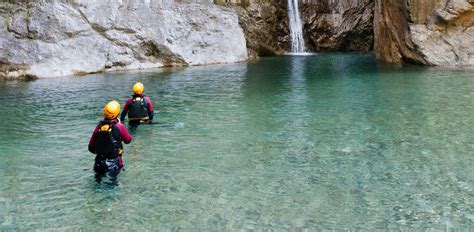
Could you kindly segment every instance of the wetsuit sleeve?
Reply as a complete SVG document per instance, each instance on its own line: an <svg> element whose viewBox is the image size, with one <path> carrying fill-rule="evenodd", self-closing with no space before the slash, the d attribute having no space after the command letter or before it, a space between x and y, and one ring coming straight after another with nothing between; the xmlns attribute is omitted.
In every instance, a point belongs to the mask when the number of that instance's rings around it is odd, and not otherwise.
<svg viewBox="0 0 474 232"><path fill-rule="evenodd" d="M96 126L91 137L89 142L88 149L91 153L95 154L95 141L96 135L99 129L99 128L100 127Z"/></svg>
<svg viewBox="0 0 474 232"><path fill-rule="evenodd" d="M125 104L121 114L120 120L123 121L124 121L129 109L129 104L131 101L131 99L128 99Z"/></svg>
<svg viewBox="0 0 474 232"><path fill-rule="evenodd" d="M131 142L132 138L131 136L128 132L124 125L120 123L118 123L116 124L120 131L122 140L125 144L129 144Z"/></svg>
<svg viewBox="0 0 474 232"><path fill-rule="evenodd" d="M146 98L148 105L148 110L149 120L153 120L154 115L153 106L153 105L149 97L146 97Z"/></svg>

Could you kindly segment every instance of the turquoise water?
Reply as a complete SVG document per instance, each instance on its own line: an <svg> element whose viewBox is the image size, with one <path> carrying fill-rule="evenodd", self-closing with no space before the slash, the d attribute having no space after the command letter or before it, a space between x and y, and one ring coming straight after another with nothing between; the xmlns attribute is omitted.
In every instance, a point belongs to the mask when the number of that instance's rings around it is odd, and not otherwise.
<svg viewBox="0 0 474 232"><path fill-rule="evenodd" d="M156 72L106 74L25 81L0 81L0 230L60 229L111 230L283 230L302 231L358 229L459 230L474 230L474 70L413 67L403 67L376 63L372 55L348 54L326 54L301 57L273 57L247 63L161 70ZM132 132L133 142L125 148L124 159L126 171L120 174L117 187L107 183L97 184L94 180L92 166L94 156L87 151L88 140L106 102L115 99L123 103L130 93L133 83L139 80L143 82L157 109L159 124L142 126Z"/></svg>

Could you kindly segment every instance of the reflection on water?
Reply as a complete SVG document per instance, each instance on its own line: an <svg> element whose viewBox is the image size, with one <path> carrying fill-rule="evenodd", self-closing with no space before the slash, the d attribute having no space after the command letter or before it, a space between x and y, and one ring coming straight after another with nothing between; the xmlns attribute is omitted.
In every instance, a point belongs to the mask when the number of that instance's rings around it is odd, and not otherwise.
<svg viewBox="0 0 474 232"><path fill-rule="evenodd" d="M317 54L313 56L290 56L267 58L246 63L165 70L157 73L104 74L23 82L17 81L0 82L0 211L0 230L64 229L105 230L139 230L174 229L201 230L270 229L275 230L368 229L397 230L402 229L473 230L473 201L474 99L472 70L438 69L415 67L404 67L375 63L371 55ZM109 100L116 99L123 103L130 96L132 83L141 80L158 108L158 124L141 126L133 132L133 143L125 147L124 161L125 169L118 177L118 183L96 183L92 169L94 156L87 151L88 139L100 117L101 107Z"/></svg>

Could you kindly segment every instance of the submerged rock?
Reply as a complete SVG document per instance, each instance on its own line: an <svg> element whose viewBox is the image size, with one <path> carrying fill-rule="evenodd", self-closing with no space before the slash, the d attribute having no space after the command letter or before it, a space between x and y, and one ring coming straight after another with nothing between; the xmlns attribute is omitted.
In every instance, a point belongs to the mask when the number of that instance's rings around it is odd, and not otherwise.
<svg viewBox="0 0 474 232"><path fill-rule="evenodd" d="M175 65L196 65L242 61L248 59L244 34L238 23L238 17L233 11L201 1L187 1L175 2L171 0L153 1L141 1L137 0L125 1L109 1L64 0L62 1L41 1L33 4L25 5L2 3L0 15L4 24L0 29L0 76L9 77L33 76L42 77L49 77L100 72L108 70L137 69L152 68Z"/></svg>

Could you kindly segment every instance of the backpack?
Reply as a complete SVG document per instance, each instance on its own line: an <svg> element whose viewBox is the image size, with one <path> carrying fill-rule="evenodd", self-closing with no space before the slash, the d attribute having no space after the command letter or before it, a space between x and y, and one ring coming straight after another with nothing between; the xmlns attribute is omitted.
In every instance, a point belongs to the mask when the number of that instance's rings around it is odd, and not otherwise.
<svg viewBox="0 0 474 232"><path fill-rule="evenodd" d="M96 154L106 159L112 159L118 157L119 154L122 147L120 141L121 135L120 131L115 124L117 123L108 120L103 121L99 122L99 130L96 135L95 140Z"/></svg>
<svg viewBox="0 0 474 232"><path fill-rule="evenodd" d="M132 99L132 101L129 106L128 116L129 120L146 120L149 118L148 111L148 104L145 99L144 97L134 96Z"/></svg>

